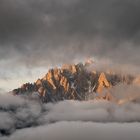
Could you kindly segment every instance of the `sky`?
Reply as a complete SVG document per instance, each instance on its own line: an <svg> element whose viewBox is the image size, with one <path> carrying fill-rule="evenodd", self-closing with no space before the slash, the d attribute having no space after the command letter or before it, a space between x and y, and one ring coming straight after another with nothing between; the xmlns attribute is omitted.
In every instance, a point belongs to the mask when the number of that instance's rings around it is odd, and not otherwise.
<svg viewBox="0 0 140 140"><path fill-rule="evenodd" d="M80 62L90 57L106 62L109 62L117 66L126 66L128 70L134 69L134 73L139 70L140 64L140 43L139 39L140 35L140 0L38 0L0 0L0 91L6 90L7 91L20 86L23 83L28 82L32 82L46 73L49 68L62 65L64 63L69 63Z"/></svg>

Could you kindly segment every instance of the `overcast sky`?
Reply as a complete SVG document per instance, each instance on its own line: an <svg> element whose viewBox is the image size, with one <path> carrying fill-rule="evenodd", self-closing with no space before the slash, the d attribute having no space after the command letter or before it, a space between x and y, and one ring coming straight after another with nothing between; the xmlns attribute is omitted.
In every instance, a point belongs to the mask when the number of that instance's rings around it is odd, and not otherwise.
<svg viewBox="0 0 140 140"><path fill-rule="evenodd" d="M97 59L110 60L115 64L129 65L133 67L140 67L140 40L139 42L140 34L140 0L38 0L0 0L0 89L10 90L17 87L22 83L35 80L37 77L46 73L49 67L55 66L65 63L72 63L76 61L82 61L89 57L93 57ZM11 85L7 85L10 81Z"/></svg>

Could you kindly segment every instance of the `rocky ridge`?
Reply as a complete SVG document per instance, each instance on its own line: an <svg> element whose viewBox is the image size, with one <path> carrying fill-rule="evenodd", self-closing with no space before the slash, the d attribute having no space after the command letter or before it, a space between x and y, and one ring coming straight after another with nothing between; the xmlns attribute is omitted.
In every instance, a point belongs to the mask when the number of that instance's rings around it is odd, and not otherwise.
<svg viewBox="0 0 140 140"><path fill-rule="evenodd" d="M72 65L65 65L61 67L63 68L58 68L50 69L46 75L43 78L39 79L34 83L28 83L24 84L19 88L13 90L12 93L15 95L26 95L30 97L34 96L34 95L40 98L42 102L54 102L62 100L81 100L96 99L112 100L113 96L108 91L103 93L104 89L108 89L120 83L123 83L130 84L134 81L134 77L130 75L120 75L112 73L92 71L88 71L87 68L87 64L78 63L80 64Z"/></svg>

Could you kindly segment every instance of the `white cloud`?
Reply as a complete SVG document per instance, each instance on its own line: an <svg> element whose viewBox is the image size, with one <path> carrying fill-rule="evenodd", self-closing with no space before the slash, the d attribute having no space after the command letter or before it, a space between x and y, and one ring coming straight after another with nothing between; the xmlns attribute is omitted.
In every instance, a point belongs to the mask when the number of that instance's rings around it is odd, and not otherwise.
<svg viewBox="0 0 140 140"><path fill-rule="evenodd" d="M81 122L59 122L49 125L42 126L35 128L31 128L19 131L18 131L15 133L8 139L7 140L31 140L55 140L94 140L92 139L99 140L117 140L121 139L126 140L130 140L135 139L133 140L138 140L140 139L139 132L140 124L136 123L129 124L129 123L124 124L114 123L105 123Z"/></svg>
<svg viewBox="0 0 140 140"><path fill-rule="evenodd" d="M41 104L36 101L32 100L24 99L18 96L14 96L7 94L0 94L0 132L1 134L0 139L5 140L20 140L24 139L29 140L37 140L39 139L44 140L48 139L49 140L61 139L62 140L68 139L79 140L77 139L83 140L88 139L86 140L94 139L98 140L98 139L102 140L121 139L128 140L133 138L136 140L140 138L139 133L140 123L139 125L140 119L140 102L135 103L128 100L128 102L120 105L112 102L104 101L62 101L54 104L52 103L45 104ZM122 97L127 99L127 96L123 96L127 91L131 91L132 95L134 93L133 90L127 90L120 86L114 90L119 91ZM10 132L10 137L4 136Z"/></svg>

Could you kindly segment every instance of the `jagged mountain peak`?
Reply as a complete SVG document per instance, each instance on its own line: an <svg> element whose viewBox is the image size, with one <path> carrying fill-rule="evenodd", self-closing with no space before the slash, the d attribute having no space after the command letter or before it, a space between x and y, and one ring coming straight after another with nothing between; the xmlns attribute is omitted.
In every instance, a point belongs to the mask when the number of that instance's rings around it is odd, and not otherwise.
<svg viewBox="0 0 140 140"><path fill-rule="evenodd" d="M104 99L109 100L113 97L110 93L102 94L102 91L105 89L112 88L110 87L114 86L119 83L124 82L128 84L130 84L133 80L133 78L128 76L129 77L103 72L99 72L94 70L90 71L87 70L87 66L86 62L85 64L80 63L71 65L73 64L68 65L68 64L62 66L62 68L58 68L50 69L44 77L39 79L34 83L33 84L29 83L27 83L23 85L19 88L13 90L14 95L26 95L31 96L34 92L38 94L39 98L44 102L52 102L67 99L80 100L84 100L88 99L88 96L92 94L92 95L96 94L95 98L100 99Z"/></svg>

